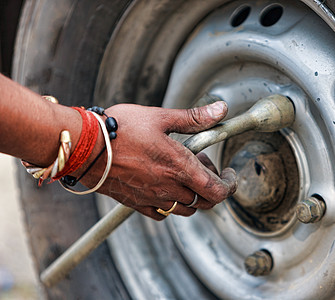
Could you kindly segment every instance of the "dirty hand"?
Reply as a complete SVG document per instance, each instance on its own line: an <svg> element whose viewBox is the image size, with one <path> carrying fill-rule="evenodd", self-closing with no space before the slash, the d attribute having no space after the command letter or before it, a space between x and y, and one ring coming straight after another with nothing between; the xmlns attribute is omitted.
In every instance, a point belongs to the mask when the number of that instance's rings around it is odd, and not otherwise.
<svg viewBox="0 0 335 300"><path fill-rule="evenodd" d="M169 134L173 132L180 133L196 133L212 127L218 122L225 117L228 108L222 100L211 105L190 109L169 109L149 107L130 104L121 104L113 106L105 111L108 116L113 116L118 122L117 138L112 141L113 157L113 165L108 177L104 184L98 191L112 197L127 206L131 207L145 215L157 220L163 220L165 216L157 212L158 207L167 211L177 202L172 214L187 216L194 214L197 208L208 209L221 202L236 191L236 179L235 172L231 169L225 169L219 178L214 166L205 154L194 155L180 143L172 139ZM85 186L92 187L96 185L96 178L100 178L105 166L105 160L100 158L93 168L81 181ZM103 146L103 140L100 136L95 151L92 156L92 160ZM195 194L198 194L198 202L192 207L187 207L195 199Z"/></svg>

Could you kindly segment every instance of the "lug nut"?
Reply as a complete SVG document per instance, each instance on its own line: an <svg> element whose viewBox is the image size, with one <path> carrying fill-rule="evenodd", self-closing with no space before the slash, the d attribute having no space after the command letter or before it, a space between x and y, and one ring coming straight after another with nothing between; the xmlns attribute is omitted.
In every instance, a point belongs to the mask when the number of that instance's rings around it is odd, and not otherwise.
<svg viewBox="0 0 335 300"><path fill-rule="evenodd" d="M298 204L296 208L296 215L299 221L303 223L314 223L320 221L324 214L326 208L325 203L324 201L320 200L315 197L309 197Z"/></svg>
<svg viewBox="0 0 335 300"><path fill-rule="evenodd" d="M252 254L247 257L244 262L245 268L248 274L254 276L264 276L270 274L271 271L273 266L273 260L271 255L268 251L264 250L259 250Z"/></svg>

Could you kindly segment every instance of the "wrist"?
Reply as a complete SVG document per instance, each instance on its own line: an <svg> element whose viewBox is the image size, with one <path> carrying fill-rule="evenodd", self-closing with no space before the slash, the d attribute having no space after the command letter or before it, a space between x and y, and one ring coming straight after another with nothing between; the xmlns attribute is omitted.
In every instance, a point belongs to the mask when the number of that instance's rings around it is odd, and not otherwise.
<svg viewBox="0 0 335 300"><path fill-rule="evenodd" d="M100 107L95 106L89 109L86 113L94 117L100 124L99 124L102 131L105 142L105 146L100 151L92 161L88 155L86 158L85 166L86 168L84 172L77 178L72 175L67 175L73 172L67 172L66 176L62 177L61 183L65 189L76 194L82 195L90 193L96 191L101 187L108 176L111 167L112 161L112 151L110 139L111 140L115 139L117 135L116 131L118 127L116 120L112 117L110 117L106 114L104 109ZM87 186L91 186L92 185L88 178L98 178L96 174L92 177L92 173L97 166L99 160L106 150L107 152L106 166L99 182L92 188L86 191L79 192L74 190L69 187L74 185L83 178L85 177L87 178L81 181ZM107 118L104 121L102 118L100 118L104 116ZM90 172L91 176L85 175ZM82 132L82 136L86 134ZM82 145L80 144L81 138L78 145ZM75 175L79 173L78 171Z"/></svg>
<svg viewBox="0 0 335 300"><path fill-rule="evenodd" d="M112 155L111 140L116 138L117 123L115 119L106 115L103 108L95 107L86 111L82 108L73 107L72 109L80 113L82 120L81 132L80 137L76 139L74 150L71 151L71 140L69 130L62 130L61 135L57 159L50 165L46 168L34 165L25 161L22 161L28 172L39 180L39 185L49 177L53 181L59 180L65 189L76 194L81 195L91 193L97 190L101 187L108 176L112 162ZM96 170L100 170L98 162L100 158L104 160L103 155L106 149L107 153L106 166L99 182L92 188L88 190L78 192L72 189L68 186L73 186L90 171ZM102 130L105 145L97 155L96 152L99 151L96 146L97 140L100 145L102 139L99 128ZM72 176L79 174L79 172L86 168L86 170L82 173L78 179ZM88 182L86 185L90 186L92 184L84 178L84 182ZM106 117L105 121L97 114ZM94 170L90 169L96 164ZM89 178L97 178L97 176L92 176ZM96 158L93 160L94 154ZM47 97L53 99L53 97Z"/></svg>

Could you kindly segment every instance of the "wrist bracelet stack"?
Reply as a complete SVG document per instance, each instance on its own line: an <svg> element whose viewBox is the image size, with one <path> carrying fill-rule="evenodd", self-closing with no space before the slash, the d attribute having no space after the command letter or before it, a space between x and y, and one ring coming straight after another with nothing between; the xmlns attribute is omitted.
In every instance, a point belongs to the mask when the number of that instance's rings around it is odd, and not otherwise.
<svg viewBox="0 0 335 300"><path fill-rule="evenodd" d="M106 115L104 108L95 106L86 110L82 108L72 107L81 114L83 122L81 135L74 151L70 157L71 143L71 139L69 131L65 130L61 132L60 140L61 144L59 149L58 156L52 165L46 168L39 167L24 161L22 163L28 173L39 179L39 187L44 181L49 178L51 183L58 180L64 188L68 191L78 195L84 195L94 192L100 188L108 176L112 163L112 150L110 141L117 136L116 132L118 125L115 119ZM83 178L107 149L107 160L105 169L103 174L96 186L91 189L83 191L75 191L69 187L73 186ZM100 125L105 141L105 145L98 155L78 179L69 175L81 167L90 156L96 143L99 132ZM57 99L51 96L43 96L43 98L54 103L58 103ZM100 116L106 116L105 124L100 117Z"/></svg>
<svg viewBox="0 0 335 300"><path fill-rule="evenodd" d="M94 160L83 173L78 179L74 177L69 175L65 175L65 176L61 178L60 182L63 187L68 191L78 195L83 195L88 194L94 192L100 188L106 179L110 170L112 162L112 151L111 147L110 140L115 139L117 135L116 131L118 127L116 120L112 117L107 116L103 108L95 106L91 108L88 108L87 111L91 112L96 118L100 124L101 129L102 129L105 140L105 146ZM107 148L107 161L105 169L101 179L95 187L91 189L82 192L76 191L70 188L70 186L73 186L84 177L87 173L100 157ZM104 116L108 117L107 118L104 124L99 115Z"/></svg>
<svg viewBox="0 0 335 300"><path fill-rule="evenodd" d="M87 111L90 111L99 115L102 116L104 115L107 118L105 122L106 128L108 132L109 138L111 140L116 138L117 137L116 130L118 129L118 125L115 119L106 115L105 112L104 108L96 106L87 109ZM69 186L75 186L88 172L105 151L107 143L104 147L93 161L86 169L82 174L82 175L77 178L73 176L67 175L61 178L61 182L65 187L69 188Z"/></svg>

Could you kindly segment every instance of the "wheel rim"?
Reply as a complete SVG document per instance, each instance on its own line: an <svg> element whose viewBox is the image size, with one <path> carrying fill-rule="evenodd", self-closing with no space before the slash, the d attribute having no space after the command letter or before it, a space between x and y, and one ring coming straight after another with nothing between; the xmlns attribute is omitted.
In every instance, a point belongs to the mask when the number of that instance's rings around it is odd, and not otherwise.
<svg viewBox="0 0 335 300"><path fill-rule="evenodd" d="M332 104L333 92L333 73L335 62L332 51L335 45L334 34L326 24L312 11L300 2L278 1L234 1L209 14L195 29L180 51L174 64L163 104L166 107L183 108L192 106L197 98L207 92L220 96L228 103L230 118L244 111L260 98L275 93L289 96L295 104L296 120L291 128L282 130L280 134L291 148L297 167L298 178L296 203L313 194L321 195L327 205L327 212L320 223L304 225L298 222L293 213L281 229L265 233L246 225L232 208L228 201L207 212L199 212L191 218L169 217L167 221L159 224L138 216L134 217L111 237L111 248L128 287L135 298L145 298L151 295L157 298L178 298L187 299L201 296L210 297L249 299L295 297L309 299L330 296L334 271L330 263L333 259L334 207L332 200L334 193L334 172L331 162L334 158L334 108ZM271 253L275 264L269 276L254 277L247 274L244 267L244 261L247 256L260 249L265 249ZM208 148L207 152L219 168L225 164L223 156L223 144ZM104 198L101 202L102 212L111 208Z"/></svg>

